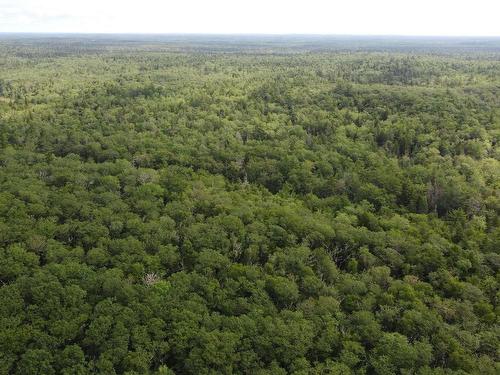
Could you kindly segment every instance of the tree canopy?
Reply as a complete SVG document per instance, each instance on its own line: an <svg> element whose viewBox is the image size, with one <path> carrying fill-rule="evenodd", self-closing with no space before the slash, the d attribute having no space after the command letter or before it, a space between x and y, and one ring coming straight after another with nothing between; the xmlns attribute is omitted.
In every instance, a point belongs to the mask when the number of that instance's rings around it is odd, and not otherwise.
<svg viewBox="0 0 500 375"><path fill-rule="evenodd" d="M500 148L500 47L488 44L476 51L453 45L440 49L435 46L384 47L320 44L311 49L291 44L218 42L92 40L67 39L0 39L0 374L163 374L209 374L496 375L500 370Z"/></svg>

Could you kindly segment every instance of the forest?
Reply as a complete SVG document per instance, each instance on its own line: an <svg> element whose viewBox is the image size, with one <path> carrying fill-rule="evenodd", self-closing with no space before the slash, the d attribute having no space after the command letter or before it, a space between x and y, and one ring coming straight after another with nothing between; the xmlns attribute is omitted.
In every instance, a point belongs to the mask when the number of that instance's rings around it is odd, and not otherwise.
<svg viewBox="0 0 500 375"><path fill-rule="evenodd" d="M264 37L16 35L0 34L0 374L31 375L149 374L154 375L287 375L498 375L500 364L500 39Z"/></svg>

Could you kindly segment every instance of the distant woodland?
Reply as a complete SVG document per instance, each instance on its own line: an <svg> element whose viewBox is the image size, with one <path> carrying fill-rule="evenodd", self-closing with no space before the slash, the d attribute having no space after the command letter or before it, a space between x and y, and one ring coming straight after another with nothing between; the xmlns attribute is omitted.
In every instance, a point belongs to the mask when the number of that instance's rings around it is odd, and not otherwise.
<svg viewBox="0 0 500 375"><path fill-rule="evenodd" d="M294 37L110 36L48 36L0 34L0 374L31 375L143 374L354 375L498 375L500 369L500 40Z"/></svg>

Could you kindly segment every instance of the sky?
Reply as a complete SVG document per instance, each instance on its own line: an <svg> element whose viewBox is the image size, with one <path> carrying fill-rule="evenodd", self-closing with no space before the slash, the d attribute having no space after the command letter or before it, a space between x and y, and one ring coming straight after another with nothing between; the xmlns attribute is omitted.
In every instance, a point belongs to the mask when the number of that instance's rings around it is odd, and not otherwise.
<svg viewBox="0 0 500 375"><path fill-rule="evenodd" d="M500 36L500 0L265 0L83 0L0 0L0 32L66 32L89 33L191 33L228 34L232 33L289 34L393 35L489 36Z"/></svg>

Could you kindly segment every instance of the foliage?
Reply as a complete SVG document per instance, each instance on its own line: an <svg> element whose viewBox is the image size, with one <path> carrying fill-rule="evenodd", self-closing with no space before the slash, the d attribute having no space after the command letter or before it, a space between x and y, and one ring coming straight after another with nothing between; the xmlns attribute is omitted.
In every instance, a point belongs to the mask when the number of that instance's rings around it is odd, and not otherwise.
<svg viewBox="0 0 500 375"><path fill-rule="evenodd" d="M485 42L484 50L464 50L451 43L443 47L415 45L415 52L388 44L375 51L372 43L349 50L323 42L312 52L296 42L277 50L274 41L255 46L194 41L91 41L7 39L0 42L0 374L408 374L431 375L496 374L500 371L500 278L500 151L500 50Z"/></svg>

